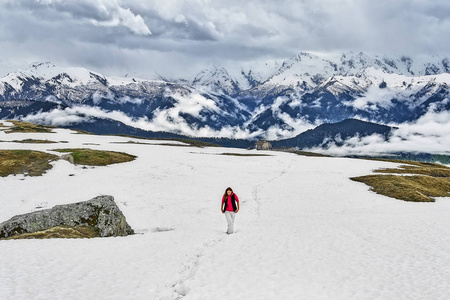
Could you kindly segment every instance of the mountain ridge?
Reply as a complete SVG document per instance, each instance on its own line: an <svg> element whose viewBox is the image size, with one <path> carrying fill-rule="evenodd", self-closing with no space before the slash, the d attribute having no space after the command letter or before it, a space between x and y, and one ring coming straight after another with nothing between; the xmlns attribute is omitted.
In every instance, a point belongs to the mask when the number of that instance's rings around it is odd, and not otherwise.
<svg viewBox="0 0 450 300"><path fill-rule="evenodd" d="M440 111L449 110L450 80L450 60L446 57L413 58L405 56L393 57L368 55L361 52L336 55L316 54L303 52L298 55L281 63L274 61L230 69L215 65L203 70L191 79L181 78L170 80L159 76L155 79L148 80L135 77L112 77L80 67L60 67L49 62L32 64L29 69L16 71L0 78L0 118L27 118L31 121L51 123L55 125L69 125L95 118L108 118L119 121L143 130L164 131L191 136L241 138L287 139L323 123L338 122L352 117L383 124L413 122L431 110ZM52 118L53 114L67 118Z"/></svg>
<svg viewBox="0 0 450 300"><path fill-rule="evenodd" d="M384 140L388 140L395 127L387 126L355 119L348 119L335 123L325 123L318 126L313 129L308 130L292 138L278 141L272 141L273 147L296 147L300 149L319 148L326 148L333 144L338 146L342 145L345 140L356 136L361 137L369 136L376 134L382 136Z"/></svg>

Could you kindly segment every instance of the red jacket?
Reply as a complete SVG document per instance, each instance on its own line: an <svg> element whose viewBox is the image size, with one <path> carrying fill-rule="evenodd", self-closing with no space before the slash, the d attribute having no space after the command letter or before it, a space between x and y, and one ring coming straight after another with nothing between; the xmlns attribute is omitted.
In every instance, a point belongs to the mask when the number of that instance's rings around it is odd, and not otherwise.
<svg viewBox="0 0 450 300"><path fill-rule="evenodd" d="M236 202L239 202L238 196L236 194L232 193L231 195L227 196L226 202L225 200L225 196L223 196L222 201L222 206L225 202L224 209L226 211L231 211L235 212L237 210L237 206Z"/></svg>

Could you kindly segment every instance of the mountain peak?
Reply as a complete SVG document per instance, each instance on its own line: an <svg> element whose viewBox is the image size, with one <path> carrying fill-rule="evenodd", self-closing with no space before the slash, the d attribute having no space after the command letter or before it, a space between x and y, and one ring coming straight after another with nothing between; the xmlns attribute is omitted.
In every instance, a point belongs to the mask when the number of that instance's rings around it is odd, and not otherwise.
<svg viewBox="0 0 450 300"><path fill-rule="evenodd" d="M43 68L54 68L57 66L54 63L50 62L37 62L30 64L29 68L35 69L35 70Z"/></svg>
<svg viewBox="0 0 450 300"><path fill-rule="evenodd" d="M192 82L192 86L197 87L206 87L210 88L212 92L221 93L231 94L235 94L239 89L238 85L231 77L228 72L223 66L212 65L207 68L202 70L194 79Z"/></svg>

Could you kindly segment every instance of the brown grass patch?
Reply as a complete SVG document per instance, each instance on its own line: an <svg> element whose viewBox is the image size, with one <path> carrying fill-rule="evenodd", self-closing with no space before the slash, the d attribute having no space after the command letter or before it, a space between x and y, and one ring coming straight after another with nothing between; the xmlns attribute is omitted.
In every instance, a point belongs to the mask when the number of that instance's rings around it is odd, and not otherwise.
<svg viewBox="0 0 450 300"><path fill-rule="evenodd" d="M39 144L45 144L56 143L58 142L47 140L31 139L26 139L24 140L14 140L13 142L18 143L22 143Z"/></svg>
<svg viewBox="0 0 450 300"><path fill-rule="evenodd" d="M450 168L443 165L432 163L413 162L413 164L407 165L402 165L397 168L391 168L375 170L374 173L383 173L404 174L408 174L425 175L435 177L450 177Z"/></svg>
<svg viewBox="0 0 450 300"><path fill-rule="evenodd" d="M248 154L232 153L222 153L219 155L234 156L246 157L261 156L270 156L272 155L264 154Z"/></svg>
<svg viewBox="0 0 450 300"><path fill-rule="evenodd" d="M127 141L129 142L112 142L110 143L117 144L129 144L142 145L159 146L166 146L183 147L194 147L188 144L184 144L166 143L147 143L131 141Z"/></svg>
<svg viewBox="0 0 450 300"><path fill-rule="evenodd" d="M332 156L319 153L303 151L292 151L292 153L294 153L298 155L312 157L332 157Z"/></svg>
<svg viewBox="0 0 450 300"><path fill-rule="evenodd" d="M376 170L373 172L378 173L403 174L403 176L395 175L372 175L350 178L351 180L364 183L370 186L372 191L390 197L406 201L421 202L432 202L436 201L431 197L446 197L450 196L450 168L440 164L416 162L402 161L402 163L408 163L408 165L402 165L398 168L389 168Z"/></svg>
<svg viewBox="0 0 450 300"><path fill-rule="evenodd" d="M362 182L370 186L372 191L390 197L406 201L421 202L432 202L436 201L432 197L444 197L449 196L450 186L450 178L440 178L425 176L407 176L385 175L369 175L353 178L350 179L358 182Z"/></svg>
<svg viewBox="0 0 450 300"><path fill-rule="evenodd" d="M34 124L32 123L14 120L10 120L7 122L10 122L14 124L13 126L5 130L4 129L5 133L14 133L18 132L29 133L52 133L52 129L57 128L53 126L47 126Z"/></svg>
<svg viewBox="0 0 450 300"><path fill-rule="evenodd" d="M32 233L28 233L15 235L7 238L2 238L3 240L20 239L40 239L63 238L89 238L100 237L98 229L92 227L84 226L57 226L45 230Z"/></svg>
<svg viewBox="0 0 450 300"><path fill-rule="evenodd" d="M130 135L120 134L119 135L115 135L117 136L126 137L143 140L147 140L166 141L174 141L183 142L181 143L187 144L187 146L203 148L204 147L222 147L222 146L212 143L199 141L190 139L176 138L148 138ZM152 145L156 145L175 146L186 146L184 145L180 145L165 143L161 143L163 144L149 144ZM134 143L133 141L129 141L129 143ZM143 143L141 144L145 144L147 143Z"/></svg>
<svg viewBox="0 0 450 300"><path fill-rule="evenodd" d="M164 146L179 147L195 147L189 144L183 144L167 143L160 143L158 144L154 144L152 145Z"/></svg>
<svg viewBox="0 0 450 300"><path fill-rule="evenodd" d="M54 149L53 151L64 153L71 153L75 164L95 166L104 166L112 164L132 161L137 157L132 155L125 153L110 151L93 150L91 149L78 148L74 149Z"/></svg>
<svg viewBox="0 0 450 300"><path fill-rule="evenodd" d="M11 174L23 174L31 176L40 176L48 170L52 168L50 162L59 158L54 155L38 151L26 150L0 150L0 176L5 177Z"/></svg>

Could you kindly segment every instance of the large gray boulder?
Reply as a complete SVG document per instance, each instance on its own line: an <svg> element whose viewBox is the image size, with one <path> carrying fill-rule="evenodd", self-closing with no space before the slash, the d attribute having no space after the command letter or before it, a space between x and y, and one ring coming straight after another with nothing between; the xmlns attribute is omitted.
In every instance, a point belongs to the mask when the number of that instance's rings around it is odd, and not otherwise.
<svg viewBox="0 0 450 300"><path fill-rule="evenodd" d="M125 236L135 233L127 223L125 217L114 201L113 196L100 196L87 201L65 205L58 205L53 208L16 216L7 221L0 223L0 238L7 238L15 235L39 232L55 227L62 226L77 228L86 227L92 228L97 232L99 237L120 236Z"/></svg>

